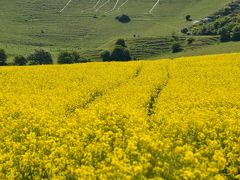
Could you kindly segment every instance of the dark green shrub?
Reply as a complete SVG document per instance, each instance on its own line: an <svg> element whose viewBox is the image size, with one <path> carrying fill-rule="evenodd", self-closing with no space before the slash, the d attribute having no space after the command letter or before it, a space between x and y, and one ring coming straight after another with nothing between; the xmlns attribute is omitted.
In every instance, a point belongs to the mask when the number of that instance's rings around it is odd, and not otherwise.
<svg viewBox="0 0 240 180"><path fill-rule="evenodd" d="M73 58L71 53L67 52L63 52L61 53L60 53L58 57L58 62L57 60L58 64L70 64L74 63L74 58Z"/></svg>
<svg viewBox="0 0 240 180"><path fill-rule="evenodd" d="M71 53L73 58L74 63L78 63L82 61L80 54L77 52L73 52Z"/></svg>
<svg viewBox="0 0 240 180"><path fill-rule="evenodd" d="M116 19L122 23L127 23L131 21L130 17L128 15L122 14L124 15L117 16Z"/></svg>
<svg viewBox="0 0 240 180"><path fill-rule="evenodd" d="M15 65L22 66L26 65L28 61L27 60L24 56L16 56L14 59L13 65L14 64Z"/></svg>
<svg viewBox="0 0 240 180"><path fill-rule="evenodd" d="M115 44L116 45L122 46L123 47L127 47L124 39L118 39Z"/></svg>
<svg viewBox="0 0 240 180"><path fill-rule="evenodd" d="M184 34L187 34L189 30L187 29L189 28L184 28L180 31Z"/></svg>
<svg viewBox="0 0 240 180"><path fill-rule="evenodd" d="M231 40L231 36L229 31L228 31L224 28L219 32L220 34L220 41L223 42L227 42Z"/></svg>
<svg viewBox="0 0 240 180"><path fill-rule="evenodd" d="M28 60L30 65L38 65L49 64L53 64L53 62L52 57L50 53L44 50L40 49L41 50L35 50L35 52L31 54L27 57L27 61Z"/></svg>
<svg viewBox="0 0 240 180"><path fill-rule="evenodd" d="M79 63L81 59L80 56L80 54L76 52L70 52L72 53L68 52L61 52L58 57L58 64L68 64Z"/></svg>
<svg viewBox="0 0 240 180"><path fill-rule="evenodd" d="M7 57L7 56L4 50L2 49L0 49L0 66L2 66L6 65Z"/></svg>
<svg viewBox="0 0 240 180"><path fill-rule="evenodd" d="M181 52L183 50L181 44L176 42L172 44L172 52L174 53Z"/></svg>
<svg viewBox="0 0 240 180"><path fill-rule="evenodd" d="M111 56L111 60L118 61L128 61L132 59L130 54L129 50L121 46L116 46L112 52Z"/></svg>
<svg viewBox="0 0 240 180"><path fill-rule="evenodd" d="M79 53L77 52L61 52L58 57L58 64L66 64L81 63L89 62L91 61L83 58L82 59Z"/></svg>
<svg viewBox="0 0 240 180"><path fill-rule="evenodd" d="M101 55L102 60L105 62L111 61L111 55L110 51L105 50L105 51L102 52Z"/></svg>
<svg viewBox="0 0 240 180"><path fill-rule="evenodd" d="M185 18L187 21L192 21L191 16L192 15L186 15Z"/></svg>
<svg viewBox="0 0 240 180"><path fill-rule="evenodd" d="M224 12L223 12L225 16L230 14L232 11L230 7L226 7L224 10Z"/></svg>
<svg viewBox="0 0 240 180"><path fill-rule="evenodd" d="M232 31L232 40L235 41L240 41L240 25L236 26L235 26Z"/></svg>

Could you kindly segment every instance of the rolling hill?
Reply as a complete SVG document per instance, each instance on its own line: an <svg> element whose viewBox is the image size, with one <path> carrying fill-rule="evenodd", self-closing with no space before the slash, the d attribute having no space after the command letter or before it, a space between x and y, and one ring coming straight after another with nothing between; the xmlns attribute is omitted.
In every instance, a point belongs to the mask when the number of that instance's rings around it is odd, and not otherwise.
<svg viewBox="0 0 240 180"><path fill-rule="evenodd" d="M114 41L120 37L127 39L130 45L129 46L135 53L145 48L145 43L150 44L149 52L154 53L136 54L141 58L147 58L161 55L161 51L158 47L165 43L164 38L168 37L174 32L179 32L181 28L186 25L185 17L188 13L195 19L199 19L208 15L223 7L227 4L231 2L231 0L161 0L157 5L155 0L131 0L127 1L123 0L116 1L110 0L103 1L91 0L74 0L70 1L66 0L50 0L46 1L40 0L0 0L0 47L7 50L10 57L19 54L27 54L33 50L40 47L49 50L55 55L60 51L67 50L71 50L80 51L84 56L97 59L100 52L104 49L110 48ZM124 24L119 22L114 18L120 14L126 14L130 16L132 20L130 23ZM139 43L137 42L141 42L140 49L137 48ZM150 40L157 39L153 42Z"/></svg>

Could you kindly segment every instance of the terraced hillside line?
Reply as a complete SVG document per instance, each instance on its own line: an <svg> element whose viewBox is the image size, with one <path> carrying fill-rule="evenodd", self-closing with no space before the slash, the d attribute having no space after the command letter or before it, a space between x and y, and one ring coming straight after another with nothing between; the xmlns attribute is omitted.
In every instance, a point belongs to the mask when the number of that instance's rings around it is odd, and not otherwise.
<svg viewBox="0 0 240 180"><path fill-rule="evenodd" d="M136 70L134 74L123 82L120 82L114 85L105 91L98 90L91 92L91 96L83 103L78 106L72 106L74 107L69 106L65 109L67 109L66 112L66 116L69 116L74 113L77 108L80 108L85 109L92 103L97 99L107 94L108 91L111 91L123 85L129 81L134 79L138 77L141 73L142 69L142 66L139 66Z"/></svg>
<svg viewBox="0 0 240 180"><path fill-rule="evenodd" d="M154 113L155 115L155 105L157 101L160 97L162 92L166 87L168 84L170 77L169 68L167 65L166 70L167 75L165 81L157 86L153 92L153 93L150 97L150 99L148 105L148 116L151 117Z"/></svg>
<svg viewBox="0 0 240 180"><path fill-rule="evenodd" d="M66 7L70 4L72 0L69 0L65 6L59 11L60 13L64 11Z"/></svg>

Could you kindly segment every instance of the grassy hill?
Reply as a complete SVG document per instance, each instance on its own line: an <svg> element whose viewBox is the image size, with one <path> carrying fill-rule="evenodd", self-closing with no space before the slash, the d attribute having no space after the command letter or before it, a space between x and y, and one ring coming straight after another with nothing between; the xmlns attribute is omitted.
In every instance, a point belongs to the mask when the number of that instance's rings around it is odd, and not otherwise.
<svg viewBox="0 0 240 180"><path fill-rule="evenodd" d="M151 42L152 38L162 41L161 37L169 36L174 32L178 32L186 23L184 15L191 14L194 19L198 19L206 16L227 5L231 0L162 0L150 14L149 11L157 1L149 0L129 0L123 7L119 8L126 0L120 0L114 11L108 12L116 5L116 1L111 0L104 7L100 8L106 1L102 1L98 4L98 8L92 9L98 0L72 0L66 8L61 13L59 12L69 0L50 0L46 1L40 0L0 0L0 47L7 50L10 57L19 54L27 54L34 49L41 47L51 51L55 56L59 51L68 50L75 50L81 52L87 57L96 58L101 50L109 48L114 41L120 37L130 40L130 49L139 49L134 45L143 40L143 45L146 41L152 48L153 53L137 54L141 58L148 58L152 56L158 56L161 51L158 47L161 43ZM114 18L120 14L128 14L132 19L131 23L123 24L119 22Z"/></svg>

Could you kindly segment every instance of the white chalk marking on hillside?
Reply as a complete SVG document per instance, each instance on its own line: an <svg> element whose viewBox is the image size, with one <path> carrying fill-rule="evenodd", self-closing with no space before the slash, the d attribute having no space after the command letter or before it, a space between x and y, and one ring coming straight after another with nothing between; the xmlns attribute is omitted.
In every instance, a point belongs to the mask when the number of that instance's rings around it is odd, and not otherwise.
<svg viewBox="0 0 240 180"><path fill-rule="evenodd" d="M111 1L109 0L107 0L107 1L100 6L100 7L95 10L97 12L107 4Z"/></svg>
<svg viewBox="0 0 240 180"><path fill-rule="evenodd" d="M160 1L161 0L157 0L157 1L152 8L152 10L151 8L149 12L151 15L152 12L158 4Z"/></svg>
<svg viewBox="0 0 240 180"><path fill-rule="evenodd" d="M65 6L59 11L60 13L64 11L66 7L70 4L72 0L69 0Z"/></svg>
<svg viewBox="0 0 240 180"><path fill-rule="evenodd" d="M93 9L95 9L101 1L102 0L98 0L96 4L94 5Z"/></svg>
<svg viewBox="0 0 240 180"><path fill-rule="evenodd" d="M119 6L118 11L126 4L129 0L127 0Z"/></svg>
<svg viewBox="0 0 240 180"><path fill-rule="evenodd" d="M91 10L95 10L97 6L98 6L101 1L102 0L98 0L94 5L92 8L89 8L81 11L81 12L85 12Z"/></svg>
<svg viewBox="0 0 240 180"><path fill-rule="evenodd" d="M115 10L119 2L119 0L117 0L113 8L110 10L104 13L106 14L111 12Z"/></svg>

